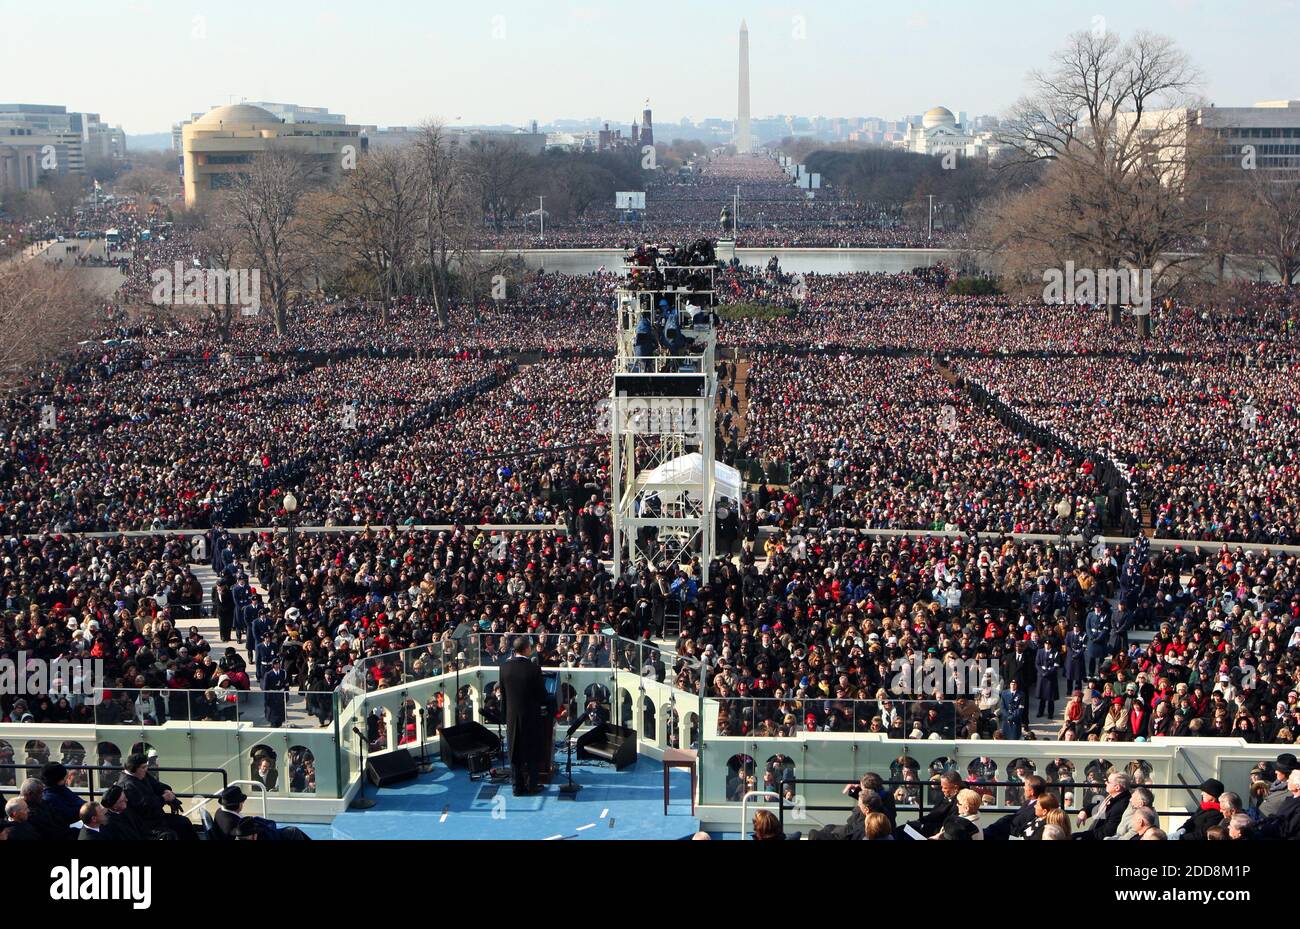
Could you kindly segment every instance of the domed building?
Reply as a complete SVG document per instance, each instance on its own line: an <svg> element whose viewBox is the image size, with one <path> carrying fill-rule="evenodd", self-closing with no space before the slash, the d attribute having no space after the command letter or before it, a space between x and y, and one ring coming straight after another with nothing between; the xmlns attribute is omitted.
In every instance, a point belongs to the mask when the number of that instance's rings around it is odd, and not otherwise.
<svg viewBox="0 0 1300 929"><path fill-rule="evenodd" d="M182 129L183 177L186 205L192 207L204 203L215 192L229 187L236 176L246 170L256 157L274 147L287 149L303 155L321 176L331 177L352 166L366 146L359 126L340 123L286 122L262 107L242 103L215 107Z"/></svg>
<svg viewBox="0 0 1300 929"><path fill-rule="evenodd" d="M957 128L957 121L953 113L945 107L939 106L930 109L922 116L922 128L926 130L934 129L938 127Z"/></svg>
<svg viewBox="0 0 1300 929"><path fill-rule="evenodd" d="M987 157L999 147L992 134L988 132L975 132L960 124L951 110L942 106L935 106L926 111L921 118L920 125L910 121L903 139L896 141L895 145L905 150L928 155L945 155L953 153L967 157Z"/></svg>

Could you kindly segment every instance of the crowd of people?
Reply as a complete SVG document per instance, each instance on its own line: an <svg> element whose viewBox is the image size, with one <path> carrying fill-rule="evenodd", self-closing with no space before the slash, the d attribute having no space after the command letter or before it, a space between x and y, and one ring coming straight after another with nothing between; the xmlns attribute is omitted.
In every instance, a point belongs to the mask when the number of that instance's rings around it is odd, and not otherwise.
<svg viewBox="0 0 1300 929"><path fill-rule="evenodd" d="M580 216L547 218L544 231L535 215L504 222L502 229L485 228L479 241L482 248L582 248L613 249L630 247L647 238L653 241L691 241L703 237L734 239L738 247L791 248L926 248L947 246L952 236L941 229L916 228L905 221L897 205L864 203L844 196L827 186L813 191L801 189L772 157L713 155L699 157L690 168L677 172L664 171L646 185L646 207L632 215L611 203L592 205Z"/></svg>
<svg viewBox="0 0 1300 929"><path fill-rule="evenodd" d="M1156 535L1192 539L1231 539L1294 545L1300 523L1300 392L1287 364L1229 365L1220 360L1072 357L962 360L957 367L963 376L989 390L1043 427L1122 466L1150 514Z"/></svg>
<svg viewBox="0 0 1300 929"><path fill-rule="evenodd" d="M775 267L719 269L720 302L781 309L721 323L720 344L728 357L719 444L730 461L758 462L760 474L719 527L721 553L704 584L699 563L610 575L609 439L600 408L611 384L616 273L522 275L505 297L455 300L446 327L429 301L406 297L387 309L343 298L298 297L283 335L263 316L236 319L225 333L210 318L115 315L74 357L0 400L0 658L92 658L104 661L103 701L62 680L45 695L0 697L0 720L20 724L221 720L254 707L269 726L284 723L288 691L321 726L331 723L336 687L375 688L504 657L515 635L536 636L546 665L629 668L698 691L705 666L719 735L789 737L803 731L863 731L914 739L1024 740L1044 718L1064 741L1137 742L1160 736L1232 736L1267 744L1300 742L1300 557L1276 546L1297 541L1300 420L1294 374L1300 307L1282 287L1250 285L1217 308L1171 302L1159 306L1151 339L1116 334L1100 309L947 292L948 273L791 275ZM783 195L769 207L773 233L861 220L847 206ZM197 257L184 231L151 238L128 263L126 299L140 298L152 265ZM688 229L724 187L708 172L665 197ZM209 557L217 570L221 641L207 642L191 622L209 599L191 566ZM631 711L603 690L565 696L562 712L626 721ZM373 747L414 737L414 705L397 719L373 719ZM760 772L739 762L734 789L785 783L782 763ZM943 686L899 686L899 666L937 666ZM683 748L698 742L700 721L670 720L670 740ZM918 797L926 774L904 764L896 773L902 797ZM656 646L668 616L680 617L675 647ZM350 528L348 532L269 532L286 525ZM1096 800L1112 771L1083 774ZM41 803L24 787L13 823ZM209 530L202 555L180 530ZM1122 546L1095 542L1100 531L1138 539ZM1183 545L1149 546L1143 526ZM148 536L77 537L148 529ZM754 201L768 177L741 188ZM224 526L269 530L231 536ZM495 523L533 527L498 534ZM310 782L302 759L294 783Z"/></svg>
<svg viewBox="0 0 1300 929"><path fill-rule="evenodd" d="M768 510L768 521L781 526L884 528L1050 533L1104 520L1106 490L1097 481L1089 462L1074 462L1061 452L1035 445L980 408L937 373L930 359L881 357L868 360L850 355L763 352L751 356L745 449L751 456L790 462L790 483L782 503ZM1070 504L1070 515L1064 519L1055 512L1063 498Z"/></svg>

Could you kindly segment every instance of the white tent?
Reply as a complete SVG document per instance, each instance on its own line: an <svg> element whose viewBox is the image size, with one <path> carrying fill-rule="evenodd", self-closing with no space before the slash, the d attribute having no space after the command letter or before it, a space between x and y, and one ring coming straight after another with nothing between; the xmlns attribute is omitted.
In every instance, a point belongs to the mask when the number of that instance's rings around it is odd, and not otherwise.
<svg viewBox="0 0 1300 929"><path fill-rule="evenodd" d="M700 485L703 481L702 458L700 453L694 452L672 459L656 468L640 473L638 483L644 485ZM714 475L715 501L723 497L739 502L741 495L741 478L738 470L722 462L714 460Z"/></svg>

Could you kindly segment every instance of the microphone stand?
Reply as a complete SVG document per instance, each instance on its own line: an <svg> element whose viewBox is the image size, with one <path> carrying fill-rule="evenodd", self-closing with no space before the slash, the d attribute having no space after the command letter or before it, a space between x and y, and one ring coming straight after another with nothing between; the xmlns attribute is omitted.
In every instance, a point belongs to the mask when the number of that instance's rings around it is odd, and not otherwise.
<svg viewBox="0 0 1300 929"><path fill-rule="evenodd" d="M588 720L590 713L586 713L573 722L565 738L567 752L566 769L566 783L559 786L559 794L561 798L575 799L577 793L582 789L582 785L575 783L572 777L573 745L573 736L584 721Z"/></svg>
<svg viewBox="0 0 1300 929"><path fill-rule="evenodd" d="M494 712L498 743L497 759L503 761L507 759L507 755L504 738L502 732L502 718L503 716L501 700L499 698Z"/></svg>
<svg viewBox="0 0 1300 929"><path fill-rule="evenodd" d="M432 763L427 760L427 741L428 737L427 728L427 708L423 706L419 706L418 711L421 721L421 750L420 759L417 767L420 773L425 774L429 773L432 769Z"/></svg>
<svg viewBox="0 0 1300 929"><path fill-rule="evenodd" d="M566 772L566 778L567 782L559 787L559 794L561 798L575 799L577 793L582 789L582 785L575 783L572 778L572 748L573 742L572 738L566 738L567 751Z"/></svg>
<svg viewBox="0 0 1300 929"><path fill-rule="evenodd" d="M359 794L351 801L350 808L357 810L365 810L375 807L375 801L365 796L366 771L365 760L367 744L364 734L354 725L353 732L357 735L360 745L360 771L361 777Z"/></svg>

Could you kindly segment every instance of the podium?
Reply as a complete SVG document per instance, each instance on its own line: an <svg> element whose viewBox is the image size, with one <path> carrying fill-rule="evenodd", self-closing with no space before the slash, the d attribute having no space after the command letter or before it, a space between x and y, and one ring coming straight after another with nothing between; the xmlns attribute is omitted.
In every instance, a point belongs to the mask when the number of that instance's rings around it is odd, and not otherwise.
<svg viewBox="0 0 1300 929"><path fill-rule="evenodd" d="M555 715L548 710L543 713L542 727L541 756L538 760L538 782L544 784L551 784L555 771Z"/></svg>

